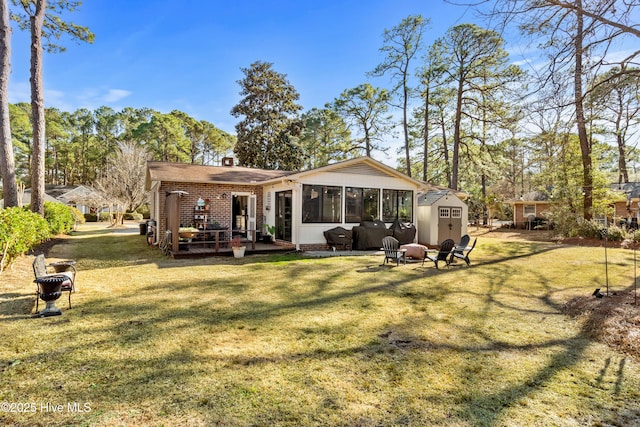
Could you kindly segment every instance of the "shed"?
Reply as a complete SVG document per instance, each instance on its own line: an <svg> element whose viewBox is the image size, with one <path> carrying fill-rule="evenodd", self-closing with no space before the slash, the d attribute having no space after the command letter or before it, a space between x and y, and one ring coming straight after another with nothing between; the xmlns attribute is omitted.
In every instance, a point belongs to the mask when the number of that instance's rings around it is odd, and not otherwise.
<svg viewBox="0 0 640 427"><path fill-rule="evenodd" d="M417 209L417 215L418 219L417 226L419 239L421 243L431 245L439 245L444 239L452 239L455 241L459 241L462 235L467 234L468 218L468 207L453 191L446 189L439 190L430 190L418 196Z"/></svg>

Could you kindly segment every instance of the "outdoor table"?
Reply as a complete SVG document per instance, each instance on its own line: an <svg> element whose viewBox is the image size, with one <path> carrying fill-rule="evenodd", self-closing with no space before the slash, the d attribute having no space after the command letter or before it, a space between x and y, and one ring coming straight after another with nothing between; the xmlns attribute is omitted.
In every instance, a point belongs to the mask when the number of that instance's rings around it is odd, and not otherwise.
<svg viewBox="0 0 640 427"><path fill-rule="evenodd" d="M72 260L65 260L63 261L59 261L51 263L50 266L53 267L56 273L61 273L69 271L74 271L74 267L76 263L76 261Z"/></svg>

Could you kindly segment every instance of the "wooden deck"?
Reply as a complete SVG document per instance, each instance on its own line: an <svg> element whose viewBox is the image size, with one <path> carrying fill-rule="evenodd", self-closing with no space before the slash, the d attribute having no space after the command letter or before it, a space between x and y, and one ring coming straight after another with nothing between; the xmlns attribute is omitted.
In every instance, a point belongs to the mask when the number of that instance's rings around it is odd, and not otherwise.
<svg viewBox="0 0 640 427"><path fill-rule="evenodd" d="M188 244L180 244L180 251L171 251L170 254L174 259L191 258L198 258L218 256L233 256L233 252L231 247L219 247L216 251L216 248L210 245L201 244L200 242L192 242ZM295 251L294 245L282 245L270 244L259 242L255 242L255 248L252 248L251 242L243 242L246 247L245 252L245 256L259 254L280 253Z"/></svg>

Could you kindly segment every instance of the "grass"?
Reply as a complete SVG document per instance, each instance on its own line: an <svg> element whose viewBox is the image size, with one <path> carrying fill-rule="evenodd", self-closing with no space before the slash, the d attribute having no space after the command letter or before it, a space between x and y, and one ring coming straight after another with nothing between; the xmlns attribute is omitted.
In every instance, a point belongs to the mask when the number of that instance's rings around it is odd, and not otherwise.
<svg viewBox="0 0 640 427"><path fill-rule="evenodd" d="M75 308L67 311L64 299L58 301L64 315L40 320L28 317L34 303L30 270L19 280L10 280L12 272L0 277L0 402L14 403L12 412L0 412L1 425L70 425L381 426L522 426L640 425L640 362L585 337L579 322L562 314L562 306L568 299L604 286L604 257L602 248L562 246L541 242L510 241L481 237L472 257L473 266L438 271L430 266L381 267L382 256L345 257L310 259L289 255L177 260L163 257L157 249L147 247L144 237L86 228L50 251L48 259L76 258L80 291L71 298ZM633 282L633 252L610 248L608 270L611 289L627 289ZM14 278L31 267L28 260L13 270Z"/></svg>

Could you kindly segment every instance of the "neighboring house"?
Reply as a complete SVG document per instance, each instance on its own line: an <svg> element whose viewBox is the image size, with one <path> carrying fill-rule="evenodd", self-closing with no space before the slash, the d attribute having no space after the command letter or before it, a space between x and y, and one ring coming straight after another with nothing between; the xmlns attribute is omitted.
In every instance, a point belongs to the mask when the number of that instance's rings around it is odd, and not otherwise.
<svg viewBox="0 0 640 427"><path fill-rule="evenodd" d="M443 241L447 239L452 239L458 243L462 235L467 234L468 220L468 207L452 190L446 189L440 189L436 190L432 190L420 195L418 199L418 214L417 227L420 235L419 242L431 245L438 245Z"/></svg>
<svg viewBox="0 0 640 427"><path fill-rule="evenodd" d="M83 201L91 198L95 191L89 187L81 185L52 185L50 184L45 186L45 202L58 202L66 205L75 207L84 214L89 213L90 211L90 207L85 205ZM31 204L31 189L29 188L24 191L22 202L23 206ZM0 199L0 207L4 207L4 201Z"/></svg>
<svg viewBox="0 0 640 427"><path fill-rule="evenodd" d="M31 204L31 189L26 189L24 192L22 199L22 206L26 206ZM45 194L44 198L45 202L60 202L60 201L50 195L46 193ZM0 199L0 208L4 208L4 199Z"/></svg>
<svg viewBox="0 0 640 427"><path fill-rule="evenodd" d="M547 194L536 191L524 195L518 199L508 202L512 205L513 215L513 224L515 228L526 228L527 226L533 218L544 218L547 213L550 209L550 203Z"/></svg>
<svg viewBox="0 0 640 427"><path fill-rule="evenodd" d="M606 219L602 216L593 218L603 224L611 221L615 224L622 223L633 223L637 224L640 217L640 183L628 183L626 184L612 184L610 188L615 191L620 193L620 199L610 205L613 209L612 216ZM509 202L513 208L514 226L517 228L526 228L531 218L545 218L551 207L551 202L546 194L535 191L522 196L520 199Z"/></svg>
<svg viewBox="0 0 640 427"><path fill-rule="evenodd" d="M289 244L299 250L322 249L328 248L323 232L336 227L352 228L365 220L380 219L389 226L396 219L406 222L417 223L417 193L433 188L427 184L410 178L394 169L368 157L361 157L302 172L294 172L256 169L234 166L231 158L223 159L224 166L205 166L176 163L149 162L147 166L146 188L151 194L151 218L157 221L160 239L166 230L176 228L175 224L167 226L167 199L179 198L179 225L203 227L207 224L244 232L251 238L254 230L263 231L266 225L276 226L275 236L279 244ZM198 210L198 200L206 202L207 210Z"/></svg>
<svg viewBox="0 0 640 427"><path fill-rule="evenodd" d="M49 195L53 197L58 201L67 205L75 207L83 214L91 213L92 206L89 206L91 199L96 200L99 198L96 193L92 188L82 185L76 186L47 186L45 191Z"/></svg>

